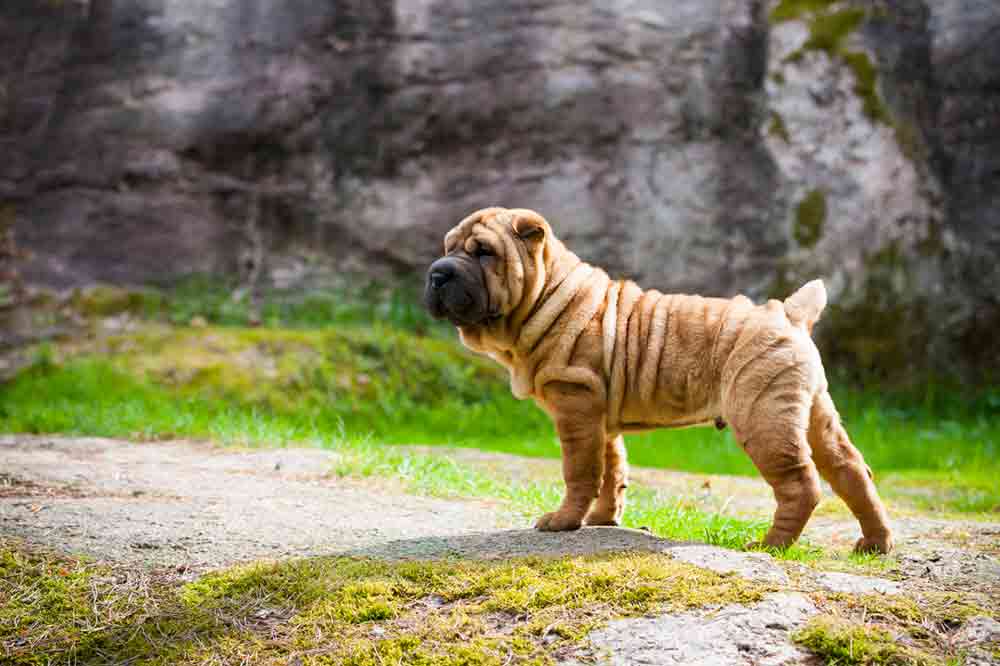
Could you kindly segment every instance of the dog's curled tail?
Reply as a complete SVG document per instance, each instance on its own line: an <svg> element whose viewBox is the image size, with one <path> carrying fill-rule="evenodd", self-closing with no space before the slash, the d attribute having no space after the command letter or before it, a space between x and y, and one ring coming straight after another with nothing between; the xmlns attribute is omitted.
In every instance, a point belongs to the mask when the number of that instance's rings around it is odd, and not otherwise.
<svg viewBox="0 0 1000 666"><path fill-rule="evenodd" d="M802 328L809 334L827 303L827 294L822 280L817 279L807 283L784 301L784 308L786 315L791 323Z"/></svg>

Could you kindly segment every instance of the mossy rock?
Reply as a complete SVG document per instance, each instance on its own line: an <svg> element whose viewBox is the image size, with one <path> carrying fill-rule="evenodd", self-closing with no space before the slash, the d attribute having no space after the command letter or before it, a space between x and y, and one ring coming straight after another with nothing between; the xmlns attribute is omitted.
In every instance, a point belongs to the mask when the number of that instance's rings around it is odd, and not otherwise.
<svg viewBox="0 0 1000 666"><path fill-rule="evenodd" d="M851 71L855 80L854 92L862 102L864 114L872 121L892 125L892 119L887 108L878 93L877 86L878 72L870 57L864 52L847 50L844 45L848 37L856 31L870 15L869 11L855 7L847 7L836 10L831 9L838 3L823 0L783 0L771 14L771 21L776 22L792 20L806 20L809 30L809 37L801 48L785 57L786 62L800 62L806 52L813 51L824 52L832 58L840 59Z"/></svg>
<svg viewBox="0 0 1000 666"><path fill-rule="evenodd" d="M151 308L157 308L163 299L157 293L149 291L129 289L110 285L98 285L75 291L69 305L82 314L92 317L106 317L123 313L142 314L149 312Z"/></svg>
<svg viewBox="0 0 1000 666"><path fill-rule="evenodd" d="M862 101L864 114L870 119L891 126L893 122L888 110L877 91L877 71L869 56L862 52L852 51L841 53L841 56L852 71L855 79L854 92Z"/></svg>
<svg viewBox="0 0 1000 666"><path fill-rule="evenodd" d="M17 592L0 609L0 641L13 647L4 663L23 664L70 663L131 663L176 664L286 662L291 655L306 655L303 664L335 663L374 666L399 663L426 666L500 666L516 654L520 664L552 664L552 654L585 639L587 633L609 619L662 610L680 610L760 600L767 589L757 583L700 569L662 554L634 553L565 558L526 558L502 561L422 561L388 562L361 558L324 557L249 564L215 572L183 585L164 576L133 578L106 565L60 556L29 553L16 546L0 543L0 583Z"/></svg>
<svg viewBox="0 0 1000 666"><path fill-rule="evenodd" d="M808 14L813 14L827 10L837 2L837 0L781 0L771 13L770 18L772 22L777 23L786 21L799 19Z"/></svg>
<svg viewBox="0 0 1000 666"><path fill-rule="evenodd" d="M866 257L863 281L846 290L853 298L832 302L825 311L816 329L817 335L831 363L856 370L859 378L879 381L891 378L904 383L927 369L925 351L928 347L928 332L933 329L928 323L928 304L918 295L908 295L899 288L908 281L909 262L896 244L891 244Z"/></svg>
<svg viewBox="0 0 1000 666"><path fill-rule="evenodd" d="M830 664L869 666L938 666L939 660L920 650L902 645L893 634L884 629L849 621L833 616L824 615L814 619L792 636L794 641L818 655Z"/></svg>
<svg viewBox="0 0 1000 666"><path fill-rule="evenodd" d="M451 342L388 329L353 327L294 330L264 328L250 329L225 327L179 328L151 326L134 333L109 339L107 345L123 369L139 377L150 376L156 381L194 395L216 398L233 398L291 412L305 404L322 405L339 401L368 402L405 395L407 404L428 406L451 400L474 403L499 390L508 391L507 376L501 367L471 354Z"/></svg>
<svg viewBox="0 0 1000 666"><path fill-rule="evenodd" d="M815 50L824 51L832 55L840 54L844 41L855 32L865 19L866 14L864 10L855 8L850 8L834 12L818 14L809 21L810 36L802 48L806 50Z"/></svg>
<svg viewBox="0 0 1000 666"><path fill-rule="evenodd" d="M787 144L790 143L791 139L789 132L782 116L777 111L772 111L768 132L769 135L780 139Z"/></svg>
<svg viewBox="0 0 1000 666"><path fill-rule="evenodd" d="M822 236L828 213L826 196L822 190L814 189L807 194L800 202L797 207L793 235L795 239L802 247L813 248Z"/></svg>

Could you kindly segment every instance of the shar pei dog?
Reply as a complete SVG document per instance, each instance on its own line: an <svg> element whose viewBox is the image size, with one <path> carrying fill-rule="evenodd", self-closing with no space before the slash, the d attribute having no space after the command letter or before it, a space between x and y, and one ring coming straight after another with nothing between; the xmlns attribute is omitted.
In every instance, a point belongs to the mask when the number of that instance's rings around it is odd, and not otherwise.
<svg viewBox="0 0 1000 666"><path fill-rule="evenodd" d="M820 355L809 334L827 301L822 281L811 281L782 302L773 299L759 306L743 296L727 299L644 291L632 281L613 279L566 248L542 216L527 209L488 208L472 213L445 235L444 254L429 268L424 296L429 312L456 325L463 343L472 350L490 356L509 370L512 390L517 398L531 398L552 417L561 445L565 495L559 508L538 518L535 528L547 531L573 530L583 525L618 525L625 506L627 467L623 432L726 423L773 491L778 507L762 544L782 549L796 541L821 497L820 477L826 480L858 519L863 536L856 542L856 551L888 553L893 544L886 513L864 459L848 437L830 396Z"/></svg>

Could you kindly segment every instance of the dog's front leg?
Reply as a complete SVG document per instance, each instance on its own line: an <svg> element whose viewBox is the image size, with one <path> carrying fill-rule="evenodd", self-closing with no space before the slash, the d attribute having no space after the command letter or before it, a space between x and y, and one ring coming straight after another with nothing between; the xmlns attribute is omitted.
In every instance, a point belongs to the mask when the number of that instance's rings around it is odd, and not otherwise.
<svg viewBox="0 0 1000 666"><path fill-rule="evenodd" d="M599 493L604 472L605 437L603 406L591 390L583 386L562 382L552 382L546 385L543 398L547 409L553 417L561 445L563 474L566 487L565 495L561 505L556 511L543 515L536 523L535 528L544 531L556 531L573 530L579 528Z"/></svg>
<svg viewBox="0 0 1000 666"><path fill-rule="evenodd" d="M604 474L598 498L585 519L585 524L592 525L619 526L623 515L625 506L625 495L628 482L628 467L624 442L621 434L607 440L605 447L604 468Z"/></svg>

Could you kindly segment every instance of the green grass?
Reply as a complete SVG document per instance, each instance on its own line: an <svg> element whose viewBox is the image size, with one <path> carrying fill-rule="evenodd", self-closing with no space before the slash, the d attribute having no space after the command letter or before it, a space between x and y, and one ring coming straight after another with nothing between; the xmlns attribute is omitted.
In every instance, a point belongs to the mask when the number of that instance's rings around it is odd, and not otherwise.
<svg viewBox="0 0 1000 666"><path fill-rule="evenodd" d="M263 289L259 299L260 320L263 325L302 328L335 325L376 323L421 334L446 335L453 329L448 325L433 319L420 304L419 276L414 276L403 284L387 285L357 276L342 287L306 290ZM245 291L216 277L204 275L192 275L167 293L142 292L145 297L141 312L146 318L163 320L178 325L186 325L196 318L204 319L207 323L231 326L246 326L252 317L251 299ZM91 290L93 297L84 300L108 301L104 294L114 288L99 287Z"/></svg>
<svg viewBox="0 0 1000 666"><path fill-rule="evenodd" d="M336 416L312 412L282 412L205 397L176 395L165 388L136 379L113 368L107 361L83 359L61 367L39 365L10 386L0 389L0 431L51 433L154 439L177 437L206 438L226 444L251 445L313 444L337 451L335 471L346 476L378 476L402 479L413 492L443 496L477 497L504 500L514 512L534 517L559 505L563 486L557 479L544 483L511 484L438 455L415 455L411 451L375 444L366 433L351 433ZM703 541L736 549L761 536L767 520L752 521L703 512L682 498L660 496L650 489L635 488L630 494L627 525L648 528L660 535L671 539Z"/></svg>
<svg viewBox="0 0 1000 666"><path fill-rule="evenodd" d="M304 441L367 440L385 444L422 444L467 447L535 457L558 458L560 449L548 417L532 403L512 398L504 371L491 362L464 352L454 341L382 327L334 326L316 330L152 327L106 340L87 354L57 364L43 354L39 363L0 389L0 431L81 434L152 439L178 436L210 438L224 443L280 445ZM905 395L835 387L834 396L851 436L874 470L885 493L919 507L968 512L995 511L1000 504L1000 422L994 417L1000 407L1000 392L985 392L975 400L930 384L922 393ZM629 460L633 465L701 473L755 475L754 467L728 431L696 428L657 431L628 437Z"/></svg>

